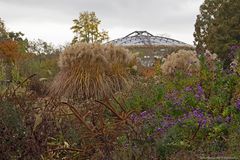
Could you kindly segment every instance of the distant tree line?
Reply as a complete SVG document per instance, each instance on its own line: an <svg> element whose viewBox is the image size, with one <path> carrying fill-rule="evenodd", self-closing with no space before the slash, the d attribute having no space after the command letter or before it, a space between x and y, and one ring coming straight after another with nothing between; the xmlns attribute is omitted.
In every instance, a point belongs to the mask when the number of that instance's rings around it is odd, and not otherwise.
<svg viewBox="0 0 240 160"><path fill-rule="evenodd" d="M42 57L43 59L47 58L44 55L59 54L63 49L70 44L66 44L65 46L60 46L56 47L52 44L44 41L40 39L34 40L31 41L24 37L24 35L22 32L18 32L8 31L3 20L0 17L0 64L2 64L2 72L4 72L4 81L11 82L13 79L12 71L16 62L23 58L26 62L26 58L33 55L37 55L38 59ZM109 39L108 32L104 30L100 31L99 26L101 22L96 16L95 12L82 12L77 19L73 19L73 25L71 28L74 34L75 34L71 44L79 42L92 43L101 43ZM38 56L42 55L44 56Z"/></svg>

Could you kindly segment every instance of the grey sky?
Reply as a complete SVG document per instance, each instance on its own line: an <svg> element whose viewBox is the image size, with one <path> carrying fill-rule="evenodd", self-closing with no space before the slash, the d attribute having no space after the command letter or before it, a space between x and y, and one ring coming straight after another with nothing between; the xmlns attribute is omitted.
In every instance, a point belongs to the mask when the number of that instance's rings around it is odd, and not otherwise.
<svg viewBox="0 0 240 160"><path fill-rule="evenodd" d="M25 32L26 37L30 39L37 39L39 38L57 45L72 41L73 35L70 29L72 24L72 20L78 17L80 12L87 11L95 11L98 17L102 22L100 27L108 31L111 39L119 38L124 36L135 30L146 30L155 35L163 35L192 44L193 39L194 25L196 16L199 12L199 8L204 0L0 0L0 16L5 22L9 30Z"/></svg>

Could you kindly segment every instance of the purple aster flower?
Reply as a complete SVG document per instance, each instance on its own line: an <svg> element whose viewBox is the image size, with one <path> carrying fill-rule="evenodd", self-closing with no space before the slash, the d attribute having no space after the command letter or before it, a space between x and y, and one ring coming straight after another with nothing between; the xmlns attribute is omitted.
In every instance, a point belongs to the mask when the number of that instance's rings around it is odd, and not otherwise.
<svg viewBox="0 0 240 160"><path fill-rule="evenodd" d="M218 116L216 120L216 122L221 123L223 122L223 120L222 116Z"/></svg>
<svg viewBox="0 0 240 160"><path fill-rule="evenodd" d="M166 120L171 120L172 119L170 115L167 115L163 118Z"/></svg>
<svg viewBox="0 0 240 160"><path fill-rule="evenodd" d="M168 116L165 116L163 121L161 123L160 121L160 125L163 129L167 129L177 124L177 123L170 115L166 115Z"/></svg>
<svg viewBox="0 0 240 160"><path fill-rule="evenodd" d="M201 118L203 119L199 119L198 122L200 126L205 127L207 122L207 119L205 118Z"/></svg>
<svg viewBox="0 0 240 160"><path fill-rule="evenodd" d="M193 91L193 87L191 86L189 86L185 88L185 91L189 92Z"/></svg>
<svg viewBox="0 0 240 160"><path fill-rule="evenodd" d="M204 95L204 91L201 85L199 83L197 87L197 92L195 96L196 96L197 99L201 99Z"/></svg>
<svg viewBox="0 0 240 160"><path fill-rule="evenodd" d="M198 84L198 92L202 94L203 94L203 89L200 84L199 86Z"/></svg>
<svg viewBox="0 0 240 160"><path fill-rule="evenodd" d="M199 110L198 109L194 109L193 112L193 116L197 118L203 118L204 114Z"/></svg>
<svg viewBox="0 0 240 160"><path fill-rule="evenodd" d="M228 58L231 60L233 60L236 56L237 49L238 51L240 49L240 45L234 45L230 47L230 51L228 55Z"/></svg>
<svg viewBox="0 0 240 160"><path fill-rule="evenodd" d="M225 122L229 123L230 121L231 123L231 116L227 116L225 119Z"/></svg>
<svg viewBox="0 0 240 160"><path fill-rule="evenodd" d="M161 133L164 132L164 129L159 127L159 129L158 127L156 131Z"/></svg>
<svg viewBox="0 0 240 160"><path fill-rule="evenodd" d="M133 114L130 115L130 118L134 123L137 122L138 118L137 115L133 113Z"/></svg>
<svg viewBox="0 0 240 160"><path fill-rule="evenodd" d="M203 111L202 111L199 109L193 109L192 113L191 114L197 121L200 126L205 127L207 122L208 122L208 116L206 115L204 115Z"/></svg>
<svg viewBox="0 0 240 160"><path fill-rule="evenodd" d="M181 101L177 101L173 104L176 106L181 106L182 102Z"/></svg>
<svg viewBox="0 0 240 160"><path fill-rule="evenodd" d="M240 99L237 99L236 103L236 107L240 112Z"/></svg>
<svg viewBox="0 0 240 160"><path fill-rule="evenodd" d="M139 116L144 117L149 113L147 111L144 111L139 114L141 115Z"/></svg>

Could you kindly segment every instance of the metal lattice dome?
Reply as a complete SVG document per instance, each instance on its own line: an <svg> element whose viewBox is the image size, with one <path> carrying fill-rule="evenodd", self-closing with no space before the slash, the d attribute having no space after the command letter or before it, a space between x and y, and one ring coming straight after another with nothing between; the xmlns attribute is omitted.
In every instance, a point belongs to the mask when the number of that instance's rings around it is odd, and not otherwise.
<svg viewBox="0 0 240 160"><path fill-rule="evenodd" d="M183 42L169 38L164 37L160 36L155 36L150 33L146 31L135 31L122 38L116 39L108 42L107 44L111 44L127 46L135 46L152 45L167 45L184 46L189 46L189 45Z"/></svg>

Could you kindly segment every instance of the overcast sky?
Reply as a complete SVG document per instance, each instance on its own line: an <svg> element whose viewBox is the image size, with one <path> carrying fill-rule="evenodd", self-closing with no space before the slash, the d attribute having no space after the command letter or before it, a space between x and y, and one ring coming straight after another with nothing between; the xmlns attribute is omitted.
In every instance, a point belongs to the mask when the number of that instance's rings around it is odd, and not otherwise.
<svg viewBox="0 0 240 160"><path fill-rule="evenodd" d="M110 40L122 37L136 30L146 30L155 35L162 35L188 43L193 44L193 40L194 24L196 19L196 15L199 14L199 8L204 0L0 0L0 17L4 20L9 31L22 31L26 36L30 40L39 38L57 45L72 41L73 35L70 29L73 23L72 20L78 17L80 12L87 11L95 11L97 16L102 22L100 28L109 31Z"/></svg>

